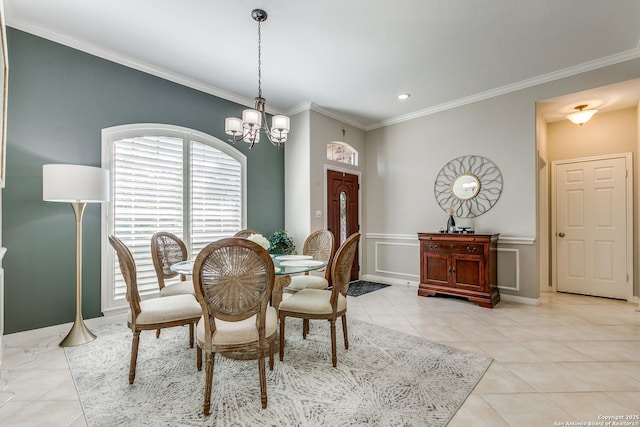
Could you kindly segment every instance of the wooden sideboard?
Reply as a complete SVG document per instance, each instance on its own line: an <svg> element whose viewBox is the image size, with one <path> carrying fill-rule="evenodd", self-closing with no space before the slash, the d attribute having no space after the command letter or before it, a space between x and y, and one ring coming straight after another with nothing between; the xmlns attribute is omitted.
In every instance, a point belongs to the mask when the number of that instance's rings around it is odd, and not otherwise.
<svg viewBox="0 0 640 427"><path fill-rule="evenodd" d="M420 282L418 290L418 296L433 296L437 294L453 295L463 297L483 307L492 308L501 300L497 286L497 243L499 234L427 233L418 233L420 244Z"/></svg>

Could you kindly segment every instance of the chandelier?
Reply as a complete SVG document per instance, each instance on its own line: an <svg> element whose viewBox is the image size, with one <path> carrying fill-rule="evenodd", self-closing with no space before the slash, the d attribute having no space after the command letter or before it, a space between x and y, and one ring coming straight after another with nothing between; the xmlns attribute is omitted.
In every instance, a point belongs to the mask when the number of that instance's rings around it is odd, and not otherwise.
<svg viewBox="0 0 640 427"><path fill-rule="evenodd" d="M255 104L254 109L245 109L242 114L242 119L234 117L227 117L225 120L225 133L233 137L228 141L232 143L242 140L250 144L249 149L253 148L254 145L260 141L260 133L264 133L269 141L275 146L279 148L286 142L290 127L290 121L289 117L282 115L276 115L272 117L272 123L271 128L268 127L265 109L266 105L266 100L262 97L261 80L261 23L266 21L268 15L263 9L254 9L251 14L252 18L258 22L258 95L255 99Z"/></svg>

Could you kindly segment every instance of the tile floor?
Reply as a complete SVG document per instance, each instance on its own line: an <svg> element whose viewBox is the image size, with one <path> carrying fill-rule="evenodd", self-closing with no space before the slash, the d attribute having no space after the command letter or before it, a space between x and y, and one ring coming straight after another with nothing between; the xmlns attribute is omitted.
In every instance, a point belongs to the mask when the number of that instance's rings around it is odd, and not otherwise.
<svg viewBox="0 0 640 427"><path fill-rule="evenodd" d="M533 306L502 302L493 309L484 309L461 299L417 296L416 287L392 286L363 296L349 299L349 316L461 349L491 356L494 362L478 385L451 421L448 427L487 426L538 427L595 423L607 416L640 416L640 313L636 304L599 298L560 294L542 294L540 306ZM0 379L0 426L87 426L63 350L57 344L68 330L69 324L5 336L4 362ZM114 317L87 320L88 326L114 321ZM640 425L640 419L625 425Z"/></svg>

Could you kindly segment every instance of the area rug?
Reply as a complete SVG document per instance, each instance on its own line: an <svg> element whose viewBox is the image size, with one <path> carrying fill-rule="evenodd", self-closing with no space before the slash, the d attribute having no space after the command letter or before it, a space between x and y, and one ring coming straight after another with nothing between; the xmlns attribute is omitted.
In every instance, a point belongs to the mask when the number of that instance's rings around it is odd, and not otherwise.
<svg viewBox="0 0 640 427"><path fill-rule="evenodd" d="M285 356L283 363L275 356L274 371L267 370L268 408L261 409L257 362L234 360L215 355L211 415L203 416L204 370L196 371L196 351L188 347L188 328L181 327L163 330L158 340L153 331L145 331L141 335L135 384L127 384L132 334L122 322L93 329L99 338L82 346L66 347L65 351L89 426L281 426L445 426L482 377L491 363L492 359L356 320L349 320L349 350L343 349L341 328L338 324L338 366L332 368L328 322L311 322L310 334L302 340L300 319L288 318L287 322Z"/></svg>
<svg viewBox="0 0 640 427"><path fill-rule="evenodd" d="M355 297L359 296L390 286L389 284L379 283L360 280L350 282L348 291L346 295Z"/></svg>

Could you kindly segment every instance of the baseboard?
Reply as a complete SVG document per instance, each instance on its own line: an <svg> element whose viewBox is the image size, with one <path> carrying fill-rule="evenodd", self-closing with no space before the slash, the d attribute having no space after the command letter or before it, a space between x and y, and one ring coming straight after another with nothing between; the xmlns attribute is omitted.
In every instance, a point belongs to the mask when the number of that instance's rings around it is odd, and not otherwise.
<svg viewBox="0 0 640 427"><path fill-rule="evenodd" d="M364 274L361 278L361 280L375 282L384 283L394 285L406 285L411 286L418 287L419 282L401 279L396 279L384 276L380 276L369 274Z"/></svg>
<svg viewBox="0 0 640 427"><path fill-rule="evenodd" d="M501 301L510 302L528 305L539 305L540 303L540 299L538 298L531 298L512 295L506 294L500 294L500 297Z"/></svg>

